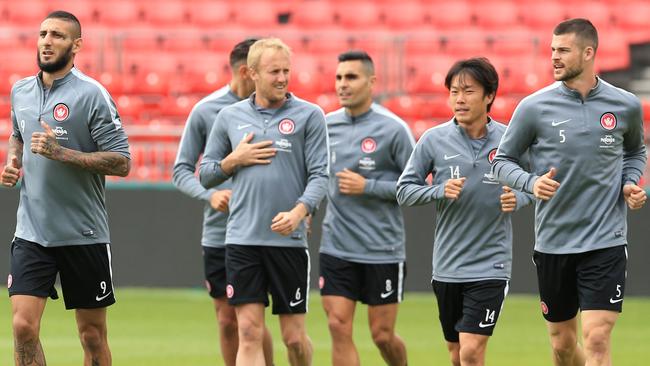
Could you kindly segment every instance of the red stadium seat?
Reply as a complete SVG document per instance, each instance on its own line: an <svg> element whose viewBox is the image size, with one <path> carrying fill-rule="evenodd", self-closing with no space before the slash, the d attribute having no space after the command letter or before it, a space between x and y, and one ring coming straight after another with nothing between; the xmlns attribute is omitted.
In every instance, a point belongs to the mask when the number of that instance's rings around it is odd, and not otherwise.
<svg viewBox="0 0 650 366"><path fill-rule="evenodd" d="M56 10L64 10L74 14L78 18L82 25L82 31L84 25L94 23L97 17L97 11L93 2L80 0L48 0L48 12Z"/></svg>
<svg viewBox="0 0 650 366"><path fill-rule="evenodd" d="M121 45L122 51L126 53L137 52L159 52L162 50L165 40L163 36L159 34L150 34L146 33L142 34L134 34L130 33L116 39L117 43Z"/></svg>
<svg viewBox="0 0 650 366"><path fill-rule="evenodd" d="M165 53L161 52L157 53L145 52L124 52L122 59L122 71L130 73L138 73L148 71L153 71L167 73L171 73L180 71L182 62L178 59L183 56L172 53Z"/></svg>
<svg viewBox="0 0 650 366"><path fill-rule="evenodd" d="M520 24L520 19L519 10L516 4L512 2L500 0L498 1L482 2L474 6L474 12L476 19L478 25L487 31L498 30L505 30Z"/></svg>
<svg viewBox="0 0 650 366"><path fill-rule="evenodd" d="M615 15L617 27L627 33L629 40L633 43L640 43L650 41L650 28L648 24L650 17L650 3L647 1L630 1L615 7Z"/></svg>
<svg viewBox="0 0 650 366"><path fill-rule="evenodd" d="M160 71L151 71L145 71L123 75L123 91L129 94L146 95L163 96L168 94L170 86L169 82L172 74Z"/></svg>
<svg viewBox="0 0 650 366"><path fill-rule="evenodd" d="M315 102L317 104L322 108L325 113L329 113L336 110L340 108L340 104L339 104L337 95L332 93L322 94L317 96Z"/></svg>
<svg viewBox="0 0 650 366"><path fill-rule="evenodd" d="M100 73L97 79L108 91L113 96L121 94L123 91L123 87L121 75L116 73L102 72L104 73Z"/></svg>
<svg viewBox="0 0 650 366"><path fill-rule="evenodd" d="M180 0L166 0L162 1L147 1L142 3L143 15L146 21L152 25L158 27L176 27L186 25L189 19L189 15L184 5L184 2Z"/></svg>
<svg viewBox="0 0 650 366"><path fill-rule="evenodd" d="M116 27L132 27L141 23L143 18L141 9L136 1L122 0L110 0L110 6L99 6L97 9L99 21L107 26Z"/></svg>
<svg viewBox="0 0 650 366"><path fill-rule="evenodd" d="M444 85L444 79L449 69L455 61L454 58L446 56L440 56L436 57L415 57L406 59L406 83L405 87L407 92L412 94L425 93L446 93L447 91Z"/></svg>
<svg viewBox="0 0 650 366"><path fill-rule="evenodd" d="M404 40L404 51L406 57L417 56L430 56L434 57L438 55L442 52L442 44L443 36L440 32L433 31L421 32L410 35Z"/></svg>
<svg viewBox="0 0 650 366"><path fill-rule="evenodd" d="M535 2L523 4L520 4L520 14L524 24L530 28L530 29L551 34L554 27L560 22L566 18L566 12L564 6L559 2L548 2Z"/></svg>
<svg viewBox="0 0 650 366"><path fill-rule="evenodd" d="M249 27L257 30L262 29L272 29L278 27L278 10L272 1L255 1L253 2L246 2L238 3L237 6L232 9L235 14L237 24L247 28Z"/></svg>
<svg viewBox="0 0 650 366"><path fill-rule="evenodd" d="M36 74L38 70L37 61L36 46L32 49L21 49L13 50L10 52L6 52L2 57L2 62L0 62L0 71L6 71L26 76Z"/></svg>
<svg viewBox="0 0 650 366"><path fill-rule="evenodd" d="M21 26L25 26L29 25L32 27L38 27L43 20L47 15L49 11L49 8L46 1L38 0L22 0L20 1L13 1L6 7L7 15L7 19L11 25L11 23Z"/></svg>
<svg viewBox="0 0 650 366"><path fill-rule="evenodd" d="M385 4L382 9L383 18L386 26L393 30L418 30L425 24L426 14L423 7L419 2L411 1L394 3Z"/></svg>
<svg viewBox="0 0 650 366"><path fill-rule="evenodd" d="M426 8L426 13L431 20L431 23L435 26L443 30L455 30L472 25L474 15L472 9L466 1L450 1L449 2L435 3L422 3Z"/></svg>
<svg viewBox="0 0 650 366"><path fill-rule="evenodd" d="M360 29L367 30L381 27L381 14L377 6L373 2L368 1L364 2L345 3L338 5L335 11L340 25L349 29Z"/></svg>
<svg viewBox="0 0 650 366"><path fill-rule="evenodd" d="M314 29L321 30L332 26L334 21L335 14L332 6L329 1L320 0L316 1L304 1L299 6L295 7L291 10L291 23L303 29Z"/></svg>
<svg viewBox="0 0 650 366"><path fill-rule="evenodd" d="M125 95L113 95L114 100L117 106L117 110L121 117L130 117L136 119L140 119L143 109L143 104L142 100L138 97Z"/></svg>
<svg viewBox="0 0 650 366"><path fill-rule="evenodd" d="M627 32L611 29L607 32L599 33L599 43L596 60L595 64L598 70L613 70L627 68L630 64L630 43L628 39L629 35Z"/></svg>
<svg viewBox="0 0 650 366"><path fill-rule="evenodd" d="M587 3L572 3L567 8L567 16L570 18L585 18L590 20L598 30L599 34L602 34L608 31L613 25L614 18L609 6L606 2L591 1Z"/></svg>
<svg viewBox="0 0 650 366"><path fill-rule="evenodd" d="M538 49L538 41L534 34L526 28L518 28L516 27L509 30L500 32L491 32L487 38L487 46L490 53L497 54L502 56L518 58L519 57L533 55Z"/></svg>
<svg viewBox="0 0 650 366"><path fill-rule="evenodd" d="M217 28L226 26L234 21L233 15L231 8L230 3L226 1L191 1L186 4L188 7L189 16L192 23L202 28L205 27Z"/></svg>
<svg viewBox="0 0 650 366"><path fill-rule="evenodd" d="M517 97L507 96L501 96L497 95L494 102L491 107L490 116L496 120L503 123L508 124L516 107L521 99L522 98Z"/></svg>
<svg viewBox="0 0 650 366"><path fill-rule="evenodd" d="M442 37L442 51L455 58L463 58L479 56L483 55L488 52L488 46L486 34L483 30L472 27L467 27L461 30L453 32L449 32Z"/></svg>
<svg viewBox="0 0 650 366"><path fill-rule="evenodd" d="M400 117L407 120L418 119L424 118L426 114L424 100L415 96L403 95L385 100L382 104L387 108Z"/></svg>

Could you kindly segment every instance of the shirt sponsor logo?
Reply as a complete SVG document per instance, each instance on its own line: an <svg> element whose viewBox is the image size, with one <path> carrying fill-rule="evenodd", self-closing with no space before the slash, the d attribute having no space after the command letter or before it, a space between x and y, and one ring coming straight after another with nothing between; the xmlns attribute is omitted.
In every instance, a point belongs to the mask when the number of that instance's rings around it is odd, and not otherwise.
<svg viewBox="0 0 650 366"><path fill-rule="evenodd" d="M607 112L602 115L600 119L600 123L601 125L604 129L609 131L614 129L617 125L617 120L616 116L612 113L611 112Z"/></svg>
<svg viewBox="0 0 650 366"><path fill-rule="evenodd" d="M283 134L287 135L288 134L292 134L295 130L295 124L292 120L288 119L284 119L279 123L278 128L280 133Z"/></svg>
<svg viewBox="0 0 650 366"><path fill-rule="evenodd" d="M554 127L555 127L568 122L572 120L571 119L567 119L562 121L556 122L557 121L552 121L551 125Z"/></svg>
<svg viewBox="0 0 650 366"><path fill-rule="evenodd" d="M292 152L292 143L286 139L275 140L275 145L277 146L277 150L287 152Z"/></svg>
<svg viewBox="0 0 650 366"><path fill-rule="evenodd" d="M445 161L448 160L455 158L460 156L462 154L457 154L448 156L448 155L445 154L443 157Z"/></svg>
<svg viewBox="0 0 650 366"><path fill-rule="evenodd" d="M67 134L68 136L68 131L61 127L62 126L57 126L52 130L55 135L57 140L68 140Z"/></svg>
<svg viewBox="0 0 650 366"><path fill-rule="evenodd" d="M359 169L366 170L375 170L376 166L376 161L368 157L365 157L359 161Z"/></svg>
<svg viewBox="0 0 650 366"><path fill-rule="evenodd" d="M69 116L69 109L67 105L63 103L59 103L57 104L56 104L53 110L53 117L56 121L61 122L65 121Z"/></svg>
<svg viewBox="0 0 650 366"><path fill-rule="evenodd" d="M612 148L615 146L610 146L615 142L615 138L611 135L606 135L600 139L600 140L602 144L598 147L603 148Z"/></svg>
<svg viewBox="0 0 650 366"><path fill-rule="evenodd" d="M492 164L495 157L498 149L497 148L493 148L488 154L487 159L490 164Z"/></svg>
<svg viewBox="0 0 650 366"><path fill-rule="evenodd" d="M368 138L363 139L361 145L361 149L364 153L368 154L372 153L376 151L377 145L376 141L372 138L370 137L366 137Z"/></svg>
<svg viewBox="0 0 650 366"><path fill-rule="evenodd" d="M499 184L499 183L494 175L490 173L486 173L485 175L484 173L484 180L482 180L482 183L488 184L492 184L494 185Z"/></svg>

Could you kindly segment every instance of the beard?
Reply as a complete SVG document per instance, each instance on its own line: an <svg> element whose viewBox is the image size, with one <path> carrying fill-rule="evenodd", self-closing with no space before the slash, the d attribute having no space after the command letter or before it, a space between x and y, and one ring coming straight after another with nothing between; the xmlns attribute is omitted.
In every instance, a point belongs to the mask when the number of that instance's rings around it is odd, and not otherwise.
<svg viewBox="0 0 650 366"><path fill-rule="evenodd" d="M54 73L61 70L66 67L73 56L72 49L73 45L71 44L69 48L58 58L54 60L47 63L41 61L40 54L40 50L37 49L37 63L40 70L47 73Z"/></svg>
<svg viewBox="0 0 650 366"><path fill-rule="evenodd" d="M565 73L558 79L555 80L565 82L577 78L584 70L585 69L581 66L583 65L579 65L571 68L565 68Z"/></svg>

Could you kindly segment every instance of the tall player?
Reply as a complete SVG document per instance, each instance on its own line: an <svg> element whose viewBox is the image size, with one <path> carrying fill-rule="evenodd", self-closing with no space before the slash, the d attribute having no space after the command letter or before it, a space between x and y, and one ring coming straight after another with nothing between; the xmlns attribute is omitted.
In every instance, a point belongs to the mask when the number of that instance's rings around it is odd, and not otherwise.
<svg viewBox="0 0 650 366"><path fill-rule="evenodd" d="M222 109L209 136L205 156L200 168L201 183L208 189L232 177L233 189L229 207L230 213L226 235L226 252L227 294L230 304L235 306L239 331L239 347L236 365L263 365L262 342L264 326L264 307L269 304L268 293L273 297L273 314L279 314L282 335L291 365L311 365L312 345L306 333L305 324L309 291L309 260L306 228L303 220L307 214L313 212L326 193L328 174L327 132L322 109L298 98L287 91L291 68L289 47L276 37L257 41L250 49L247 62L256 91L247 99ZM245 152L257 147L250 160L243 158Z"/></svg>
<svg viewBox="0 0 650 366"><path fill-rule="evenodd" d="M229 60L232 76L230 83L199 101L188 117L179 148L173 171L173 183L180 190L189 196L205 202L202 238L201 242L206 285L209 293L213 299L219 327L221 349L225 364L229 366L235 366L238 343L237 321L234 308L227 303L226 292L225 245L226 224L228 219L228 204L232 193L230 180L225 182L215 188L206 190L194 174L201 155L204 151L207 139L214 122L221 109L248 97L254 90L255 86L249 74L246 62L249 48L257 39L247 39L235 45L230 54ZM267 365L272 365L272 341L269 331L265 328L264 339L264 353Z"/></svg>
<svg viewBox="0 0 650 366"><path fill-rule="evenodd" d="M595 75L594 66L598 45L598 34L592 23L585 19L571 19L558 24L552 33L551 54L555 83L525 98L518 106L500 145L492 170L500 181L511 186L534 194L538 198L535 217L536 233L534 260L537 270L542 312L546 321L553 351L553 362L559 365L610 365L610 335L622 308L625 286L627 254L626 202L630 209L642 208L646 200L646 193L638 184L647 160L643 136L641 104L633 94L609 84ZM532 172L525 171L517 164L523 152L530 148ZM577 342L578 311L580 309L584 349Z"/></svg>
<svg viewBox="0 0 650 366"><path fill-rule="evenodd" d="M372 90L376 79L373 61L367 53L360 51L351 51L339 55L335 86L342 109L326 115L330 140L330 175L327 211L324 221L320 252L320 283L323 306L327 315L332 342L332 365L359 365L359 356L353 341L353 320L357 300L368 305L368 319L373 340L387 364L397 366L407 365L407 354L405 344L395 332L398 304L403 298L403 286L405 274L405 242L403 218L395 197L397 179L403 170L412 151L415 142L406 123L386 109L372 102Z"/></svg>
<svg viewBox="0 0 650 366"><path fill-rule="evenodd" d="M15 236L11 246L11 267L7 286L11 300L13 317L14 355L16 365L46 365L45 358L39 338L42 318L47 298L58 299L54 283L59 274L66 309L74 309L79 335L84 352L84 365L110 365L112 361L108 343L106 309L115 302L112 278L110 240L104 192L106 175L127 176L130 170L130 158L128 142L114 103L104 87L75 68L73 60L82 47L81 26L75 15L62 11L56 11L49 14L41 24L37 44L38 75L19 80L14 86L11 93L13 131L9 141L8 161L2 172L2 185L15 186L23 172Z"/></svg>
<svg viewBox="0 0 650 366"><path fill-rule="evenodd" d="M397 197L400 204L412 206L435 202L437 214L433 259L432 287L437 299L440 321L452 364L456 366L484 365L488 339L493 334L508 288L512 265L512 230L510 212L529 204L533 198L501 186L490 173L491 163L506 127L488 115L498 89L498 73L485 57L457 61L447 73L445 85L449 91L449 105L454 115L452 120L425 132L419 141L398 183ZM433 185L426 184L428 174L433 174Z"/></svg>

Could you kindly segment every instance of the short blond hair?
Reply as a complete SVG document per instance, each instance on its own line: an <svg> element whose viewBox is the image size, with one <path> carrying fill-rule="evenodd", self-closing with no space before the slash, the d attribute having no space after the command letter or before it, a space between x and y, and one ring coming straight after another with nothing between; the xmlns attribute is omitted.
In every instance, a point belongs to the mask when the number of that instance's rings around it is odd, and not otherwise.
<svg viewBox="0 0 650 366"><path fill-rule="evenodd" d="M268 49L272 49L280 51L284 51L288 56L291 56L291 48L278 38L264 38L257 41L250 47L249 52L247 58L247 66L252 69L256 70L264 50Z"/></svg>

